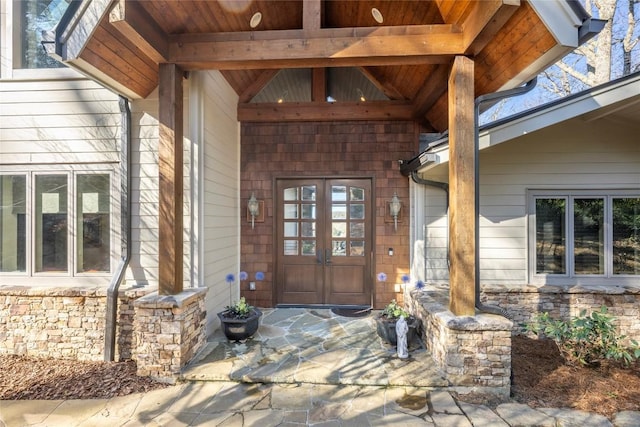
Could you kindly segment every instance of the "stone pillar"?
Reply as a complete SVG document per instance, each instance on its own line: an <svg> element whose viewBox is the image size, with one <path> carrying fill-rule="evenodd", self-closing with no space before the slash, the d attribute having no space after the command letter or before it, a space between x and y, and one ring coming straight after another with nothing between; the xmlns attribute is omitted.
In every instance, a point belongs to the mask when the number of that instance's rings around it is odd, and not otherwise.
<svg viewBox="0 0 640 427"><path fill-rule="evenodd" d="M175 295L161 295L153 293L134 301L135 313L134 329L135 345L132 356L137 363L137 375L142 376L148 376L160 381L173 383L183 367L194 357L197 352L206 342L205 320L206 316L205 305L205 298L208 288L192 288Z"/></svg>

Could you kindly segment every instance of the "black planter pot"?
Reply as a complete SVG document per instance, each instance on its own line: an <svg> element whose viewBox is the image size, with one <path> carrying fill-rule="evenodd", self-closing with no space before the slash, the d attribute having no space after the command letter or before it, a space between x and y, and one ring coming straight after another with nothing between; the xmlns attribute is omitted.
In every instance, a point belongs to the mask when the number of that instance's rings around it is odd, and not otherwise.
<svg viewBox="0 0 640 427"><path fill-rule="evenodd" d="M228 310L221 312L217 314L221 322L221 327L227 339L233 341L239 341L248 339L258 330L260 317L262 316L262 312L258 309L254 307L252 315L246 318L239 319L229 314Z"/></svg>
<svg viewBox="0 0 640 427"><path fill-rule="evenodd" d="M376 328L378 336L393 346L397 345L396 324L397 319L390 319L380 316L375 318L376 322ZM407 343L408 345L417 339L418 335L417 331L418 327L418 320L413 317L410 317L406 319L409 328L407 334Z"/></svg>

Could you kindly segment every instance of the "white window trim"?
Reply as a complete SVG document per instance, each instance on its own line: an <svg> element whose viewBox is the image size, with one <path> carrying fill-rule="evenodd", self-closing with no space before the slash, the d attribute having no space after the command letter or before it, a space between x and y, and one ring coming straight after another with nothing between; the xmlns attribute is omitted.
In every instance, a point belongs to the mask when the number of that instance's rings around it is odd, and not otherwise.
<svg viewBox="0 0 640 427"><path fill-rule="evenodd" d="M27 205L26 214L27 227L26 258L27 272L0 272L0 285L73 285L99 285L108 284L119 258L121 220L120 215L120 182L114 164L76 164L74 165L30 165L28 170L19 166L3 166L1 175L25 175L27 180L26 185L27 190L26 201ZM110 272L76 272L77 244L77 176L89 174L110 174ZM67 242L67 272L36 272L34 255L35 223L33 215L35 208L35 177L39 175L53 175L64 173L67 177L67 209L68 213Z"/></svg>
<svg viewBox="0 0 640 427"><path fill-rule="evenodd" d="M530 284L543 285L636 285L640 284L640 275L612 275L613 264L612 237L613 228L612 223L612 199L623 197L640 197L640 189L635 189L563 190L555 189L551 190L533 189L527 190L527 217L528 276ZM570 214L572 202L575 198L601 198L605 199L604 228L605 266L603 275L576 275L572 273L574 269L574 259L573 255L574 243L572 238L573 218ZM565 211L566 245L566 274L536 274L536 200L541 198L564 198L567 202L567 207Z"/></svg>

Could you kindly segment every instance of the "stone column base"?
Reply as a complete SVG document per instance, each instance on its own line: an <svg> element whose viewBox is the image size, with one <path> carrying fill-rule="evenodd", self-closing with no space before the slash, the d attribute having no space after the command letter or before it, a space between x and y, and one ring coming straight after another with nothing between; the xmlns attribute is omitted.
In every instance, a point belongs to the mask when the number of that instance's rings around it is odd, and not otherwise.
<svg viewBox="0 0 640 427"><path fill-rule="evenodd" d="M206 341L205 320L206 316L205 303L205 298L208 288L190 288L176 295L159 295L155 292L138 299L134 302L135 311L134 330L135 345L133 352L133 358L137 363L137 376L148 376L160 381L174 383L181 370L193 357Z"/></svg>
<svg viewBox="0 0 640 427"><path fill-rule="evenodd" d="M511 321L501 316L488 314L479 314L475 316L455 316L448 309L448 288L439 289L427 287L421 290L405 290L405 304L409 312L421 320L423 327L423 338L425 345L453 388L463 394L472 392L490 394L506 399L510 396L511 370L511 335L513 325Z"/></svg>

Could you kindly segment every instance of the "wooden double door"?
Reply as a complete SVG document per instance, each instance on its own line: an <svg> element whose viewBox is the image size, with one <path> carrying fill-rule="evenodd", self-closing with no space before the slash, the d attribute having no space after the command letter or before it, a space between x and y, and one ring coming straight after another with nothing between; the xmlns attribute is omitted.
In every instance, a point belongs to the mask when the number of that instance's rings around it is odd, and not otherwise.
<svg viewBox="0 0 640 427"><path fill-rule="evenodd" d="M372 287L371 261L372 257L372 200L371 179L321 178L320 179L282 179L277 181L276 216L276 238L277 254L276 281L277 303L284 304L367 305L371 305Z"/></svg>

